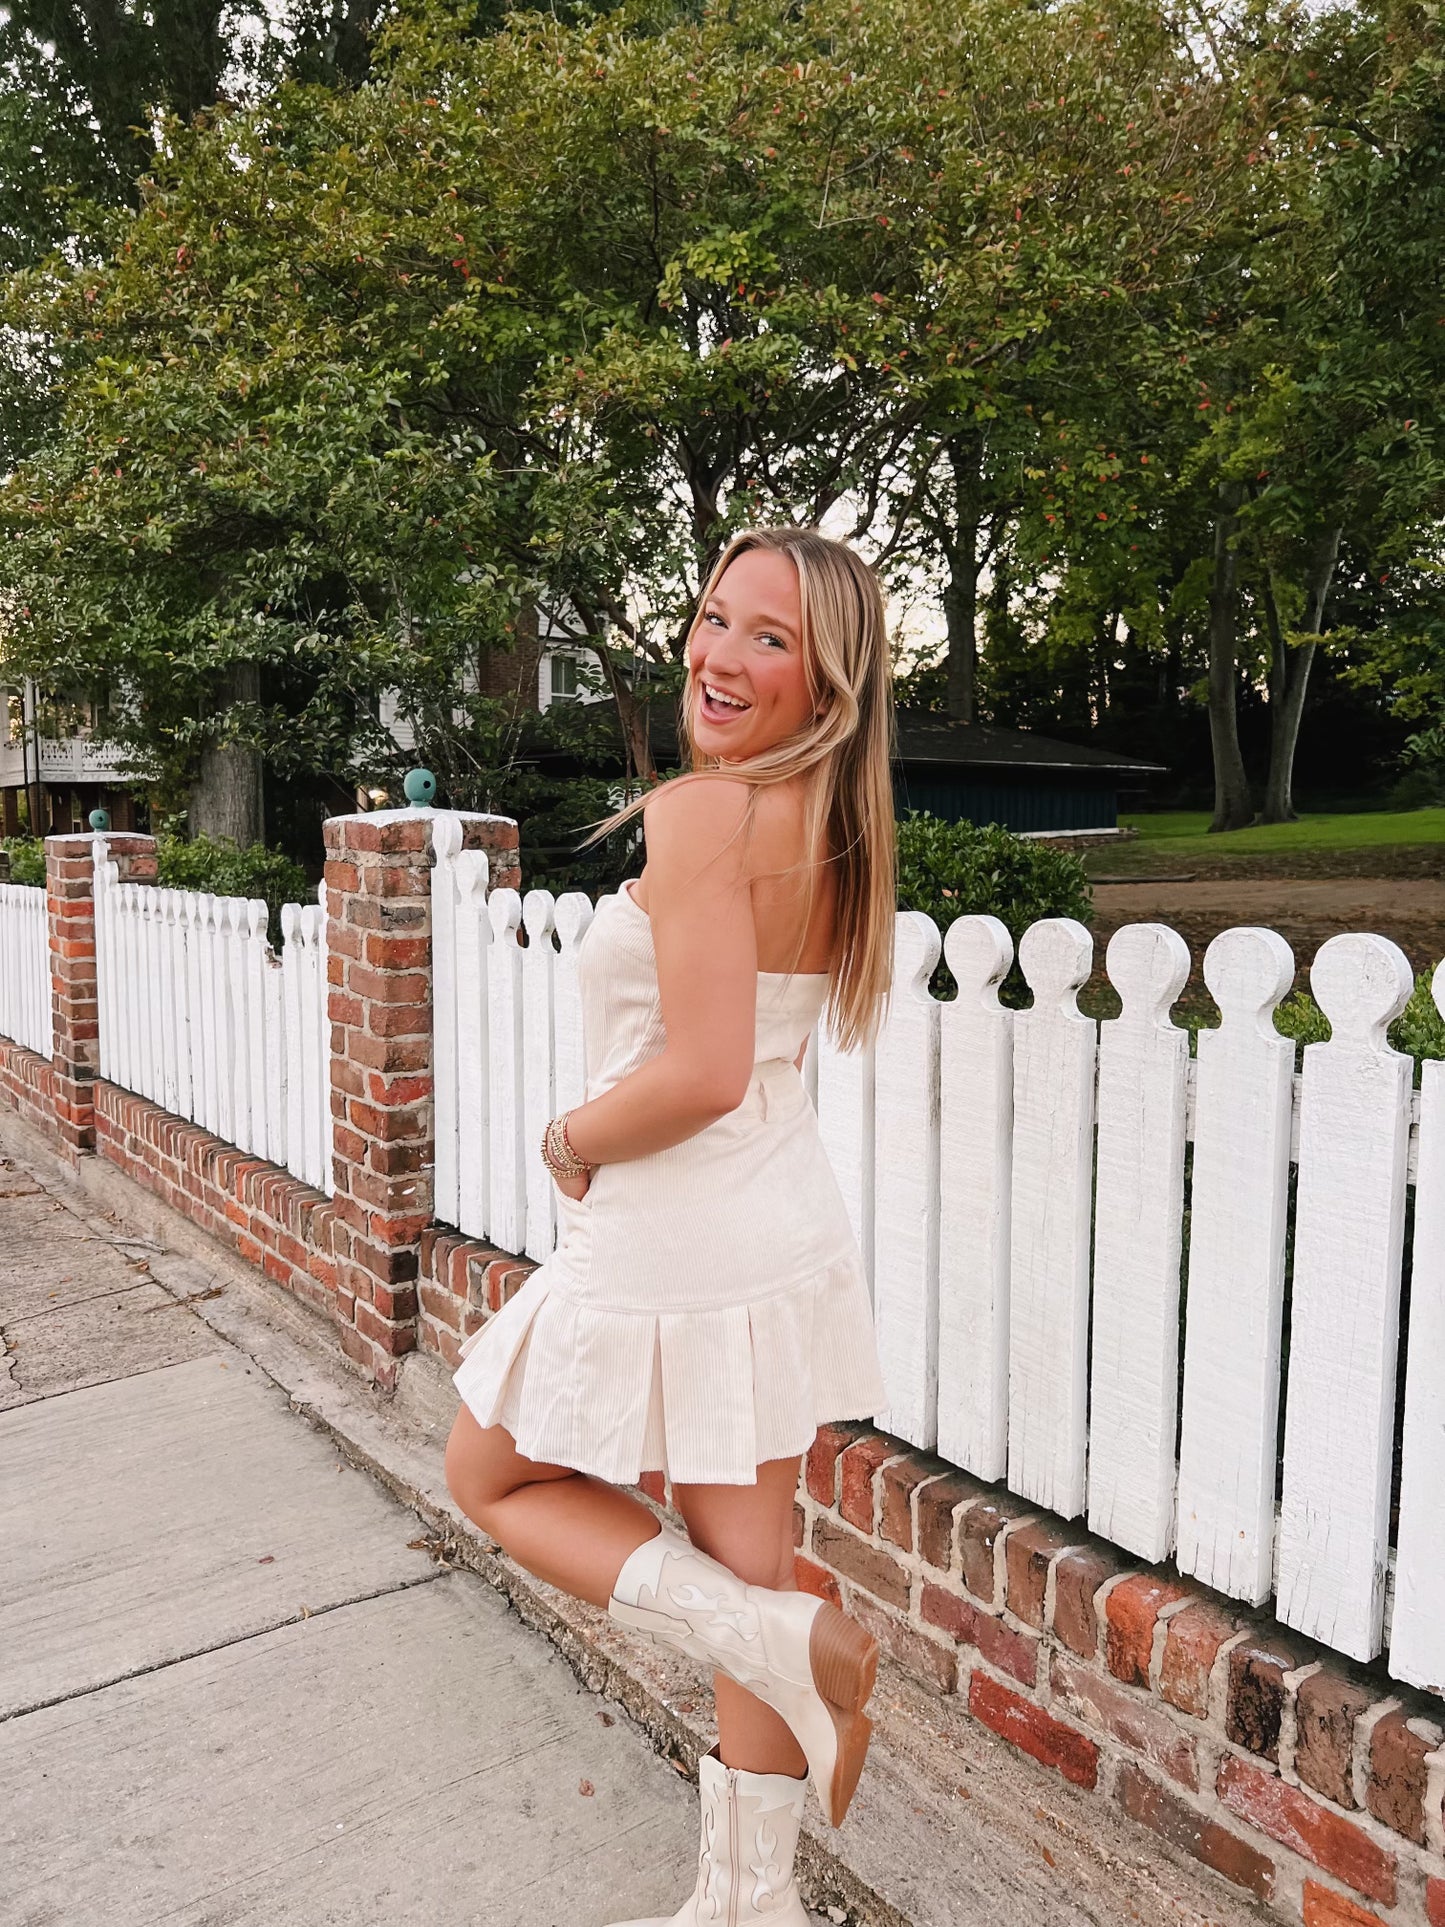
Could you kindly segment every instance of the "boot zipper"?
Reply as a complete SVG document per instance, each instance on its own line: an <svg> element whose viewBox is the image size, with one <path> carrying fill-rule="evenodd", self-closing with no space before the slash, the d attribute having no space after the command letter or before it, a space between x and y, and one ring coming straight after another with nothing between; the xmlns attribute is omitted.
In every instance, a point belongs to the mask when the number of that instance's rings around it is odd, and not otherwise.
<svg viewBox="0 0 1445 1927"><path fill-rule="evenodd" d="M736 1770L728 1767L727 1776L730 1847L730 1869L728 1927L737 1927L739 1894L737 1780Z"/></svg>

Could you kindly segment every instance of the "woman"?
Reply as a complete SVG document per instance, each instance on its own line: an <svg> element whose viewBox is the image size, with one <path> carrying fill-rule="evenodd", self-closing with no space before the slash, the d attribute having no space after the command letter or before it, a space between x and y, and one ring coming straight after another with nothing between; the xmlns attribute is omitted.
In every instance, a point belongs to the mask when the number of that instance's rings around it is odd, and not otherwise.
<svg viewBox="0 0 1445 1927"><path fill-rule="evenodd" d="M730 543L711 574L689 633L682 719L694 766L605 821L600 836L643 809L647 861L637 886L603 899L579 949L588 1100L549 1123L542 1150L562 1197L558 1248L468 1346L454 1378L463 1401L447 1446L446 1479L460 1507L527 1570L714 1669L719 1744L699 1765L703 1831L697 1885L673 1927L719 1919L794 1927L806 1922L792 1867L809 1775L831 1824L841 1824L864 1761L878 1645L858 1622L793 1585L793 1505L802 1457L822 1421L872 1415L884 1402L863 1263L800 1073L807 1039L829 998L829 1029L843 1050L870 1040L891 990L895 863L890 767L894 716L883 603L874 575L851 550L810 529L747 530ZM686 1538L625 1490L647 1470L666 1470Z"/></svg>

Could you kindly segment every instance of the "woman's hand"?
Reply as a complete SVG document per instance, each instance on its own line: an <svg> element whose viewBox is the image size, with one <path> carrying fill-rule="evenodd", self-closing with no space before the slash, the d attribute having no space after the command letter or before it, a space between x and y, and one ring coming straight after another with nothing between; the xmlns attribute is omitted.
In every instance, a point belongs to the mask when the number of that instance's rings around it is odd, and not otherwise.
<svg viewBox="0 0 1445 1927"><path fill-rule="evenodd" d="M557 1188L574 1201L583 1200L590 1186L591 1172L585 1172L571 1178L553 1178Z"/></svg>

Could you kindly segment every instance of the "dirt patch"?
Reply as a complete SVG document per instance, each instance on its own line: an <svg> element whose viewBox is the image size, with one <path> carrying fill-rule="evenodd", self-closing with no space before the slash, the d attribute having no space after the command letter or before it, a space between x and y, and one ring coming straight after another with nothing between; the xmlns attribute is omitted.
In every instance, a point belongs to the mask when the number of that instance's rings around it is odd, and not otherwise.
<svg viewBox="0 0 1445 1927"><path fill-rule="evenodd" d="M1092 986L1096 990L1104 986L1103 957L1108 940L1123 923L1160 922L1173 927L1189 944L1194 961L1189 992L1203 995L1201 964L1207 944L1223 930L1240 925L1263 925L1279 932L1291 945L1297 962L1297 985L1306 987L1308 967L1321 943L1342 932L1368 932L1388 937L1401 946L1416 973L1432 968L1445 954L1445 880L1440 877L1294 877L1250 878L1232 874L1227 878L1165 883L1095 884L1093 894L1096 915L1093 926L1098 964Z"/></svg>
<svg viewBox="0 0 1445 1927"><path fill-rule="evenodd" d="M1092 878L1190 875L1196 881L1248 879L1302 880L1331 879L1352 883L1365 879L1445 879L1445 844L1432 844L1366 847L1358 849L1324 849L1248 854L1232 853L1222 838L1218 849L1191 844L1183 850L1172 848L1169 840L1136 839L1105 849L1092 849L1085 854L1085 867Z"/></svg>

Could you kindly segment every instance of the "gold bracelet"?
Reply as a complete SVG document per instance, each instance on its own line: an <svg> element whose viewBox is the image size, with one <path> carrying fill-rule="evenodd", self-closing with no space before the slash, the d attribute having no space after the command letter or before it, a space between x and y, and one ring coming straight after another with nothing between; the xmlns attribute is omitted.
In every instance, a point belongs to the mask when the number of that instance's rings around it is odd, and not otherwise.
<svg viewBox="0 0 1445 1927"><path fill-rule="evenodd" d="M571 1111L562 1114L559 1120L559 1129L564 1148L568 1155L577 1160L581 1169L590 1173L597 1168L594 1162L581 1158L572 1145L567 1127Z"/></svg>
<svg viewBox="0 0 1445 1927"><path fill-rule="evenodd" d="M543 1135L541 1156L549 1171L557 1178L578 1176L596 1169L594 1165L579 1157L571 1143L566 1128L568 1113L563 1113L549 1121Z"/></svg>

